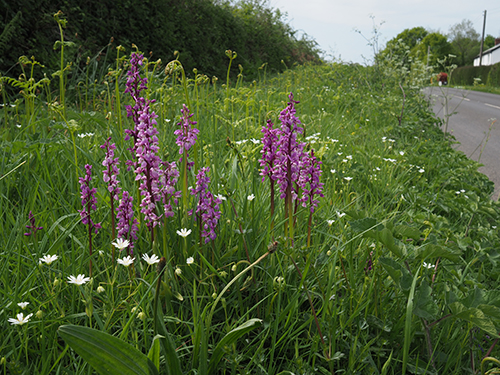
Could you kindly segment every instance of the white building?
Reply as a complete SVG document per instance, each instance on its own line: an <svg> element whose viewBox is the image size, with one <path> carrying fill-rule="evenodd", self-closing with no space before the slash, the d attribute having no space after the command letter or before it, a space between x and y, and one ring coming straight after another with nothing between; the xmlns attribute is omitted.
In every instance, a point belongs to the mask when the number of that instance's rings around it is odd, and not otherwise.
<svg viewBox="0 0 500 375"><path fill-rule="evenodd" d="M500 62L500 37L495 40L496 45L493 47L483 52L483 55L481 61L481 65L483 66L492 65L497 63ZM479 62L480 58L478 55L474 60L474 66L479 66Z"/></svg>

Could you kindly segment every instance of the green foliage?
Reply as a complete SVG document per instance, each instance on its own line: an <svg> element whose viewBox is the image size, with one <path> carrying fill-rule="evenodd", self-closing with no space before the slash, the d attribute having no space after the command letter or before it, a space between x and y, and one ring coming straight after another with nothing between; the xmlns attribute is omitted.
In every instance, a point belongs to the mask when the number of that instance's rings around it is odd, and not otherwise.
<svg viewBox="0 0 500 375"><path fill-rule="evenodd" d="M409 63L407 60L407 54L404 49L401 49L400 45L404 45L407 50L410 51L417 47L428 34L428 32L425 28L421 27L415 27L411 29L405 29L399 34L395 37L388 41L385 48L380 52L378 59L383 58L390 56L391 59L403 61L403 65L408 67Z"/></svg>
<svg viewBox="0 0 500 375"><path fill-rule="evenodd" d="M18 11L12 20L4 26L2 33L0 35L0 57L0 63L2 63L3 57L7 48L10 44L14 44L13 38L19 33L19 25L21 24L22 12Z"/></svg>
<svg viewBox="0 0 500 375"><path fill-rule="evenodd" d="M488 74L486 82L486 85L492 87L500 87L500 63L497 63L490 67Z"/></svg>
<svg viewBox="0 0 500 375"><path fill-rule="evenodd" d="M69 325L59 326L58 332L65 342L97 371L101 375L108 374L119 375L123 374L140 375L157 375L158 371L152 361L145 355L133 347L122 340L106 333L87 327Z"/></svg>
<svg viewBox="0 0 500 375"><path fill-rule="evenodd" d="M52 49L55 40L59 39L56 25L50 18L60 10L68 21L64 39L74 43L74 47L65 52L67 59L74 62L73 75L80 75L85 68L86 59L97 54L101 64L107 65L112 63L112 58L103 48L112 41L112 46L122 45L130 52L133 43L152 54L151 58L169 61L173 59L175 50L180 52L180 59L189 75L194 68L210 76L224 77L226 62L224 51L228 49L238 52L239 59L231 74L237 76L239 63L248 73L248 79L256 78L257 68L267 62L269 71L274 72L282 71L285 67L282 61L288 66L309 61L319 61L316 43L306 37L299 40L290 26L285 23L280 12L271 10L264 1L250 0L233 3L209 0L143 1L135 0L120 2L106 0L95 3L79 2L72 0L42 1L20 0L15 7L6 6L6 16L11 22L6 25L0 24L0 28L5 30L0 42L15 39L14 47L6 50L0 61L0 72L12 71L13 75L17 75L19 69L14 66L19 55L33 55L52 71L56 70L58 56Z"/></svg>
<svg viewBox="0 0 500 375"><path fill-rule="evenodd" d="M418 56L423 62L432 66L436 66L441 70L445 67L439 66L439 61L446 57L452 53L452 47L445 36L437 32L429 34L425 36L419 44L413 48L411 52L414 56Z"/></svg>
<svg viewBox="0 0 500 375"><path fill-rule="evenodd" d="M480 46L480 35L474 28L474 24L469 20L465 19L460 22L450 27L448 37L449 35L450 42L454 50L453 54L457 56L457 61L458 67L472 65L475 57L479 54Z"/></svg>
<svg viewBox="0 0 500 375"><path fill-rule="evenodd" d="M213 243L200 242L202 227L194 216L182 215L182 202L172 217L163 217L153 239L138 205L141 201L133 171L126 168L133 140L124 140L124 130L135 126L123 107L134 103L122 90L127 63L119 53L112 71L99 71L90 58L86 77L73 96L66 96L66 117L49 90L34 91L27 107L24 98L1 109L0 218L0 338L5 373L90 373L90 362L104 359L103 345L111 345L118 367L129 349L140 371L181 374L238 373L266 374L365 373L399 374L403 368L414 373L469 373L487 349L493 358L500 355L492 334L500 329L498 287L500 276L499 203L491 200L492 183L477 171L479 165L453 149L453 138L441 131L441 124L420 92L430 73L401 43L412 70L386 56L371 68L337 63L299 66L279 74L267 74L263 67L255 72L259 79L249 84L238 78L223 86L201 74L183 77L182 55L165 70L150 58L143 59L140 74L148 79L144 93L156 114L160 158L175 163L180 157L174 134L183 103L189 103L200 133L189 155L196 163L186 176L192 186L199 167L210 167L210 190L221 197L221 216ZM314 213L298 204L293 214L294 244L285 235L285 206L280 197L271 202L271 184L260 175L261 131L268 118L276 124L291 91L299 102L295 108L305 132L297 137L320 159L324 195ZM120 186L134 195L134 216L139 219L133 266L125 267L112 260L112 198L102 177L103 144L109 137L116 146L115 155L120 165ZM94 165L92 185L96 190L97 206L92 218L103 227L93 239L94 253L88 254L88 230L80 221L81 198L78 183L86 163ZM92 260L93 278L80 287L66 283L68 276L85 273ZM140 258L145 254L164 257L161 273ZM23 326L8 323L20 313L33 314ZM48 254L59 256L50 265L39 260ZM94 355L80 354L76 348L92 346ZM44 228L25 237L26 225ZM176 233L182 227L193 231L185 238ZM190 206L196 199L188 193L182 196ZM24 310L17 304L31 302ZM228 70L227 56L222 67Z"/></svg>
<svg viewBox="0 0 500 375"><path fill-rule="evenodd" d="M479 78L481 83L493 82L495 81L490 80L490 72L493 68L493 66L463 66L454 70L451 79L451 83L455 85L474 85L475 79ZM491 76L494 77L495 75Z"/></svg>

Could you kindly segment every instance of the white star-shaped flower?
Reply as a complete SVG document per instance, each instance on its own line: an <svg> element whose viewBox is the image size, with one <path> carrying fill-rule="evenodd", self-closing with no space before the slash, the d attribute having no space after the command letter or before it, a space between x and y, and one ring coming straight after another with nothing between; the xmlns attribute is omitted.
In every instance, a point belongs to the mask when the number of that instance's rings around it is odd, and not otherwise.
<svg viewBox="0 0 500 375"><path fill-rule="evenodd" d="M22 325L28 322L29 322L30 317L34 314L29 314L25 317L23 313L19 313L16 318L9 318L8 321L10 323L13 325Z"/></svg>
<svg viewBox="0 0 500 375"><path fill-rule="evenodd" d="M187 258L186 262L189 266L190 265L194 263L194 259L193 257L188 257L190 258Z"/></svg>
<svg viewBox="0 0 500 375"><path fill-rule="evenodd" d="M189 230L186 228L182 228L181 230L177 230L176 232L179 236L184 237L184 238L188 236L192 231L190 228Z"/></svg>
<svg viewBox="0 0 500 375"><path fill-rule="evenodd" d="M130 266L134 262L135 258L130 257L132 256L128 256L121 259L117 259L117 262L122 265L126 267Z"/></svg>
<svg viewBox="0 0 500 375"><path fill-rule="evenodd" d="M152 265L158 263L160 260L156 254L153 254L150 258L147 254L143 254L142 258L143 258L144 262L145 261L150 265Z"/></svg>
<svg viewBox="0 0 500 375"><path fill-rule="evenodd" d="M223 201L228 199L224 196L220 194L217 194L216 197L222 201Z"/></svg>
<svg viewBox="0 0 500 375"><path fill-rule="evenodd" d="M350 177L344 177L345 180L348 181L352 180L354 178Z"/></svg>
<svg viewBox="0 0 500 375"><path fill-rule="evenodd" d="M255 195L253 194L249 195L247 197L248 202L249 201L253 201L255 199Z"/></svg>
<svg viewBox="0 0 500 375"><path fill-rule="evenodd" d="M30 302L19 302L21 303L16 304L24 310L27 306L29 303Z"/></svg>
<svg viewBox="0 0 500 375"><path fill-rule="evenodd" d="M84 274L80 274L76 277L72 275L68 276L68 283L79 285L82 285L89 281L90 281L90 277L85 277L85 275Z"/></svg>
<svg viewBox="0 0 500 375"><path fill-rule="evenodd" d="M418 173L419 172L420 173L424 173L425 171L423 168L419 169Z"/></svg>
<svg viewBox="0 0 500 375"><path fill-rule="evenodd" d="M41 258L39 258L39 264L44 263L48 264L49 265L53 262L57 260L58 258L58 256L56 255L46 255Z"/></svg>
<svg viewBox="0 0 500 375"><path fill-rule="evenodd" d="M327 220L327 222L328 226L332 226L332 224L336 221L334 220Z"/></svg>
<svg viewBox="0 0 500 375"><path fill-rule="evenodd" d="M130 242L128 240L120 238L119 238L114 242L112 242L113 247L114 246L121 251L122 250L126 248L130 245Z"/></svg>
<svg viewBox="0 0 500 375"><path fill-rule="evenodd" d="M341 218L346 215L346 213L342 213L338 211L337 210L337 214L339 218Z"/></svg>

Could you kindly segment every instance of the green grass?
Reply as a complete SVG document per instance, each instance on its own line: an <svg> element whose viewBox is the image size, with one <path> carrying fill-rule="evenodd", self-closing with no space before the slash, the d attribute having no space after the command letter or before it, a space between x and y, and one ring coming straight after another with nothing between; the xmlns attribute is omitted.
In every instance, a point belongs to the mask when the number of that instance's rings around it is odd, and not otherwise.
<svg viewBox="0 0 500 375"><path fill-rule="evenodd" d="M198 169L209 166L210 190L224 197L215 241L199 243L201 227L195 218L184 213L196 204L192 195L183 195L174 216L161 221L154 234L154 243L138 204L140 199L133 170L127 171L125 161L131 158L123 131L134 127L123 106L133 104L129 94L124 94L125 65L91 85L82 77L78 95L66 95L66 117L56 103L41 92L26 111L22 99L3 107L1 132L0 197L0 352L2 373L50 374L88 374L94 370L58 334L58 327L68 324L89 327L116 336L147 355L158 331L166 338L157 361L161 373L168 373L167 362L176 356L184 373L278 374L284 371L305 374L355 374L448 373L468 373L479 368L483 356L499 357L496 341L500 320L498 220L500 216L499 204L489 199L493 184L477 171L478 164L455 152L416 86L403 81L405 97L393 75L381 68L342 65L298 66L272 78L263 74L257 82L226 84L201 75L183 82L180 70L166 76L163 67L146 63L141 74L148 77L148 88L141 94L154 101L161 160L177 161L180 157L174 134L183 103L189 102L200 133L189 158L196 163L188 174L188 184L193 187ZM300 103L295 106L305 132L300 138L321 162L324 195L312 217L311 244L307 242L309 209L298 206L295 215L293 247L287 236L290 232L283 201L276 196L276 210L271 217L270 184L260 176L261 128L269 118L279 127L278 114L285 108L290 91ZM140 220L134 266L127 268L112 261L111 199L102 178L103 144L109 136L116 145L115 155L120 159L120 186L134 197L135 217ZM97 208L91 219L103 226L93 238L93 253L89 254L88 228L81 223L79 177L83 177L85 163L93 165L91 186L96 188ZM159 282L156 269L141 260L143 253L166 258L166 267ZM81 286L66 283L70 275L88 274L92 260L92 280ZM33 315L25 326L12 325L7 321L20 312ZM35 235L25 236L30 210L41 229ZM51 265L39 264L39 258L48 254L59 256ZM193 230L185 239L175 232L183 227ZM155 322L154 298L158 298L159 319ZM30 302L22 311L19 302Z"/></svg>
<svg viewBox="0 0 500 375"><path fill-rule="evenodd" d="M458 88L468 90L477 91L495 94L500 94L500 88L498 87L494 87L483 85L477 85L473 86L453 86L454 88Z"/></svg>

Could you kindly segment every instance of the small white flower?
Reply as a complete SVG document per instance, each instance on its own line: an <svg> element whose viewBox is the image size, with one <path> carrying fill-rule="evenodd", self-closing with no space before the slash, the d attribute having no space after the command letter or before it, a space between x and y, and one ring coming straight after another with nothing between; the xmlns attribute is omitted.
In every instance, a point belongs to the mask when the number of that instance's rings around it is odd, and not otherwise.
<svg viewBox="0 0 500 375"><path fill-rule="evenodd" d="M165 120L167 123L172 121L170 120L172 119L165 119Z"/></svg>
<svg viewBox="0 0 500 375"><path fill-rule="evenodd" d="M182 228L181 230L177 230L176 232L179 236L184 237L184 238L188 236L192 231L190 228L189 230L186 228Z"/></svg>
<svg viewBox="0 0 500 375"><path fill-rule="evenodd" d="M388 141L393 143L396 141L393 139L388 139Z"/></svg>
<svg viewBox="0 0 500 375"><path fill-rule="evenodd" d="M114 246L121 251L122 250L126 248L130 245L130 243L129 241L125 239L119 238L114 242L112 242L113 247Z"/></svg>
<svg viewBox="0 0 500 375"><path fill-rule="evenodd" d="M496 226L492 226L492 229L496 229L498 227Z"/></svg>
<svg viewBox="0 0 500 375"><path fill-rule="evenodd" d="M350 177L344 177L345 180L348 181L352 180L354 178Z"/></svg>
<svg viewBox="0 0 500 375"><path fill-rule="evenodd" d="M160 260L156 254L153 254L150 258L147 254L143 254L142 259L148 263L148 265L152 265L160 262Z"/></svg>
<svg viewBox="0 0 500 375"><path fill-rule="evenodd" d="M194 259L193 257L188 257L190 258L187 258L186 262L189 266L190 265L194 263Z"/></svg>
<svg viewBox="0 0 500 375"><path fill-rule="evenodd" d="M422 168L420 168L418 172L420 173L424 173L426 171Z"/></svg>
<svg viewBox="0 0 500 375"><path fill-rule="evenodd" d="M346 159L352 160L352 155L349 155L345 157L348 158Z"/></svg>
<svg viewBox="0 0 500 375"><path fill-rule="evenodd" d="M182 270L181 269L177 267L175 270L176 275L180 276L182 274Z"/></svg>
<svg viewBox="0 0 500 375"><path fill-rule="evenodd" d="M21 302L17 304L22 309L24 310L27 306L29 303L30 302Z"/></svg>
<svg viewBox="0 0 500 375"><path fill-rule="evenodd" d="M336 139L332 139L333 144L334 143L338 142L340 141Z"/></svg>
<svg viewBox="0 0 500 375"><path fill-rule="evenodd" d="M250 141L254 144L259 144L260 142L261 141L253 138L251 138Z"/></svg>
<svg viewBox="0 0 500 375"><path fill-rule="evenodd" d="M16 124L16 127L21 128L22 125L20 124Z"/></svg>
<svg viewBox="0 0 500 375"><path fill-rule="evenodd" d="M338 154L340 157L343 153L342 152L338 152Z"/></svg>
<svg viewBox="0 0 500 375"><path fill-rule="evenodd" d="M342 213L338 211L336 212L339 218L341 218L346 215L346 213Z"/></svg>
<svg viewBox="0 0 500 375"><path fill-rule="evenodd" d="M430 269L435 267L433 264L429 264L425 262L423 264L424 267Z"/></svg>
<svg viewBox="0 0 500 375"><path fill-rule="evenodd" d="M56 255L46 255L41 258L39 258L39 264L43 263L42 262L47 264L50 265L50 264L58 259L58 256Z"/></svg>
<svg viewBox="0 0 500 375"><path fill-rule="evenodd" d="M84 274L80 274L76 277L72 275L68 276L68 283L79 285L82 285L89 281L90 281L90 277L85 277L85 275Z"/></svg>
<svg viewBox="0 0 500 375"><path fill-rule="evenodd" d="M404 151L401 151L398 153L402 156L405 154Z"/></svg>
<svg viewBox="0 0 500 375"><path fill-rule="evenodd" d="M343 159L343 160L341 161L345 163L349 161L347 159Z"/></svg>
<svg viewBox="0 0 500 375"><path fill-rule="evenodd" d="M100 286L98 286L97 291L97 293L101 293L105 292L105 291L104 287Z"/></svg>
<svg viewBox="0 0 500 375"><path fill-rule="evenodd" d="M385 142L386 142L387 137L382 137L382 141Z"/></svg>
<svg viewBox="0 0 500 375"><path fill-rule="evenodd" d="M134 262L135 258L131 258L131 256L128 256L121 259L117 259L117 262L122 265L126 267L130 266Z"/></svg>
<svg viewBox="0 0 500 375"><path fill-rule="evenodd" d="M456 192L454 193L458 195L462 193L460 191L456 191Z"/></svg>
<svg viewBox="0 0 500 375"><path fill-rule="evenodd" d="M328 226L332 226L332 224L336 221L334 220L327 220L327 222Z"/></svg>
<svg viewBox="0 0 500 375"><path fill-rule="evenodd" d="M332 174L336 173L336 170L335 169L331 169L330 171Z"/></svg>
<svg viewBox="0 0 500 375"><path fill-rule="evenodd" d="M247 200L249 201L253 201L255 199L255 195L253 194L249 195L248 194Z"/></svg>
<svg viewBox="0 0 500 375"><path fill-rule="evenodd" d="M226 200L226 197L220 194L217 194L216 197L222 201Z"/></svg>
<svg viewBox="0 0 500 375"><path fill-rule="evenodd" d="M465 193L465 190L463 189L460 190L461 193Z"/></svg>
<svg viewBox="0 0 500 375"><path fill-rule="evenodd" d="M10 323L13 325L22 325L28 322L29 322L30 317L34 314L28 314L25 318L23 313L19 313L16 318L9 318L8 321Z"/></svg>

